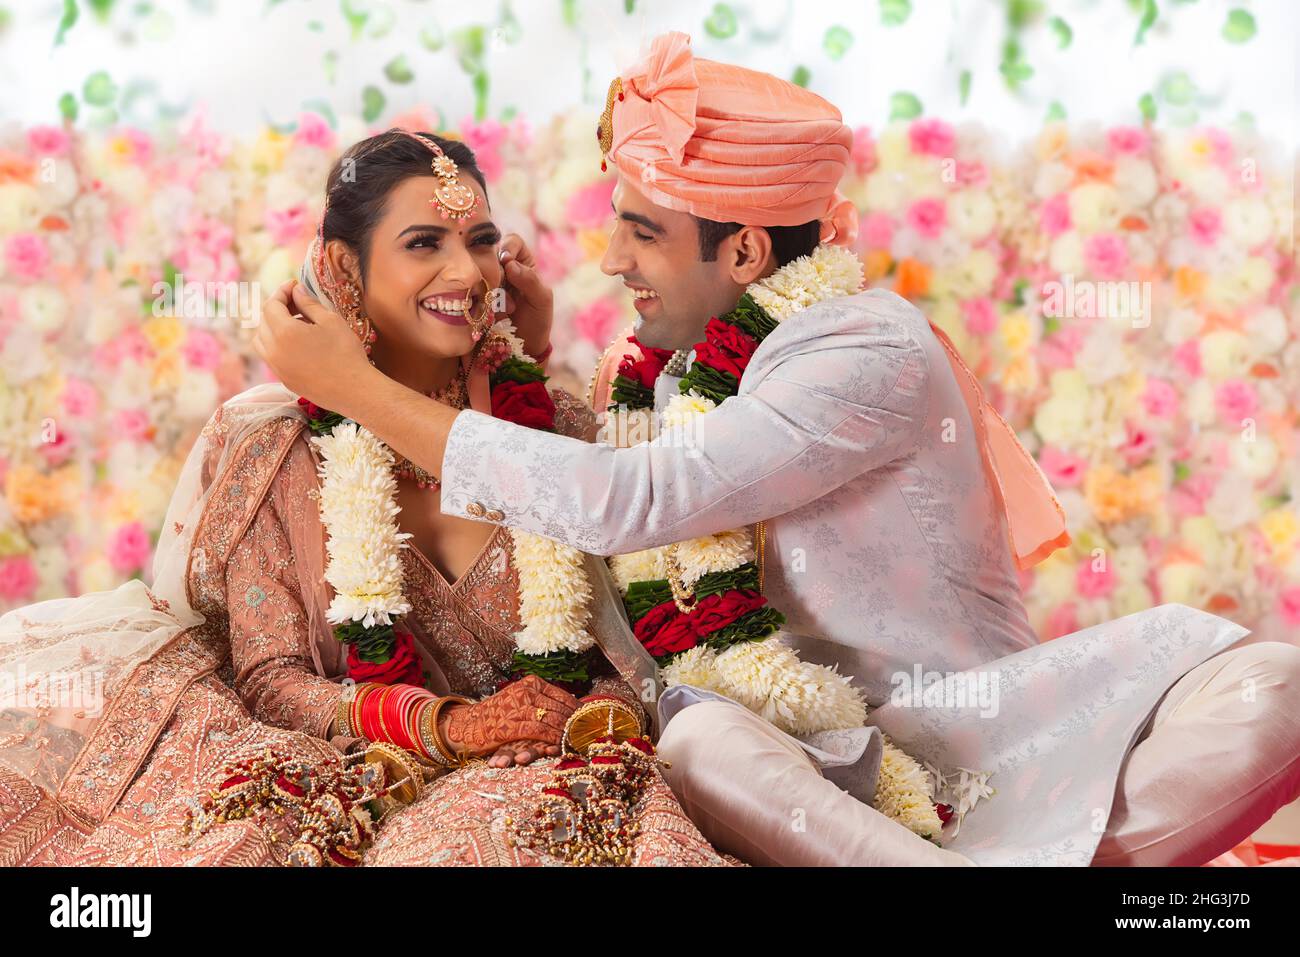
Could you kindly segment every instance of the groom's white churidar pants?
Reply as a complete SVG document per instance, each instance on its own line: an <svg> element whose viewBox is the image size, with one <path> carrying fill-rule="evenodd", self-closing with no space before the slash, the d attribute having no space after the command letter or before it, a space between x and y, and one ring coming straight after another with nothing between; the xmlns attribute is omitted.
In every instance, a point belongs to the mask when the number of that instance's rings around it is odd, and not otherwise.
<svg viewBox="0 0 1300 957"><path fill-rule="evenodd" d="M1249 836L1282 806L1300 795L1300 648L1278 642L1261 642L1228 649L1190 670L1168 690L1121 767L1107 827L1092 860L1093 866L1200 866ZM792 866L973 866L966 856L935 846L856 799L822 776L819 768L804 751L757 716L729 703L706 701L686 707L669 721L657 749L672 766L664 773L692 819L712 844L753 864ZM1248 682L1254 694L1242 694Z"/></svg>

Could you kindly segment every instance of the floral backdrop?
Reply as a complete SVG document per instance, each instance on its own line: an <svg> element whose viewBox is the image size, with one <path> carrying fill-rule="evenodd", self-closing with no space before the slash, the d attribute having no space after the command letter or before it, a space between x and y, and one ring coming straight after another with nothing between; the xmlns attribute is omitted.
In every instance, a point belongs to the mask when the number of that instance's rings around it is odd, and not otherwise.
<svg viewBox="0 0 1300 957"><path fill-rule="evenodd" d="M1200 606L1280 636L1300 625L1300 515L1296 504L1300 350L1291 182L1295 159L1268 161L1268 143L1212 127L1166 132L1147 126L1081 127L1051 122L1034 141L1007 150L987 128L923 117L856 129L853 166L844 187L862 211L859 247L870 281L912 299L949 333L1058 490L1076 542L1023 576L1027 603L1044 639L1167 600ZM204 300L210 280L266 290L295 273L312 231L328 164L367 128L336 130L320 115L304 114L292 129L236 140L207 131L198 117L166 141L128 127L81 133L70 126L36 126L0 145L0 600L7 606L111 586L146 570L175 476L196 433L219 402L267 376L249 349L251 297ZM499 220L525 233L557 294L556 379L581 391L599 352L628 326L633 314L621 285L598 270L609 224L612 174L600 174L588 113L576 110L534 130L524 121L465 121L451 131L477 149ZM1052 283L1139 282L1150 292L1147 314L1052 306ZM183 291L169 309L158 307L159 282ZM432 118L403 114L392 123L420 128Z"/></svg>
<svg viewBox="0 0 1300 957"><path fill-rule="evenodd" d="M1293 641L1300 619L1300 520L1296 498L1300 363L1294 187L1299 172L1294 129L1268 119L1295 113L1261 72L1240 96L1208 71L1273 62L1250 47L1295 25L1284 5L1133 1L1106 6L1014 0L998 2L996 54L980 63L963 40L984 24L973 3L959 6L941 67L909 78L887 59L894 50L933 49L935 6L890 0L858 7L767 2L696 4L501 3L477 22L437 24L431 4L268 2L248 36L298 17L292 72L317 72L323 92L286 110L261 103L262 124L233 133L199 103L172 103L167 80L131 80L79 51L100 40L149 51L230 24L212 0L179 4L65 0L27 22L0 3L0 40L17 64L30 54L14 30L44 30L61 62L81 56L80 74L60 73L47 100L0 130L0 608L112 586L146 571L174 480L195 436L218 402L267 377L250 348L252 313L263 294L296 272L315 224L328 166L353 141L396 124L462 137L478 152L498 222L525 235L556 292L555 380L582 393L598 354L628 327L634 313L621 283L600 273L614 177L600 173L593 132L604 90L603 43L625 20L634 36L669 27L692 31L703 53L776 70L878 120L856 128L852 167L842 188L860 207L859 249L871 282L910 298L952 337L1060 494L1075 542L1022 576L1030 617L1044 639L1161 602L1185 602L1245 623L1261 636ZM582 89L546 111L515 108L512 55L562 44L580 51L554 68L574 72ZM1102 124L1065 105L1116 78L1088 37L1110 29L1117 10L1140 85L1102 113L1125 120ZM872 59L900 77L864 101L845 77ZM278 93L266 64L252 61L214 83L260 82L269 103ZM1110 292L1137 290L1139 310L1101 308ZM1190 69L1169 58L1213 43L1220 49ZM1197 44L1171 42L1198 16ZM442 91L437 104L414 94L423 80ZM662 9L689 12L677 20L649 22ZM1164 50L1161 70L1146 69L1152 50ZM1013 124L1007 103L1034 119ZM799 28L810 42L781 46Z"/></svg>

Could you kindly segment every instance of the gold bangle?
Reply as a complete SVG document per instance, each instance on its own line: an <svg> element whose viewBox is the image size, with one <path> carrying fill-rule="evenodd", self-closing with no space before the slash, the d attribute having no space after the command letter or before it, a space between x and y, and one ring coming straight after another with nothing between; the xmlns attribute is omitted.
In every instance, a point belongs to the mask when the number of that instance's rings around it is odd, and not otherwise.
<svg viewBox="0 0 1300 957"><path fill-rule="evenodd" d="M374 742L366 749L365 762L383 766L386 773L391 776L389 795L402 804L408 804L417 799L423 791L424 772L414 760L412 755L396 745L386 742ZM403 784L397 784L399 774L403 774L408 780Z"/></svg>
<svg viewBox="0 0 1300 957"><path fill-rule="evenodd" d="M451 766L460 767L467 763L464 753L460 755L453 753L448 743L444 740L438 725L438 720L442 710L450 704L455 703L468 705L473 703L468 699L454 695L443 695L434 702L429 719L432 740L441 757Z"/></svg>

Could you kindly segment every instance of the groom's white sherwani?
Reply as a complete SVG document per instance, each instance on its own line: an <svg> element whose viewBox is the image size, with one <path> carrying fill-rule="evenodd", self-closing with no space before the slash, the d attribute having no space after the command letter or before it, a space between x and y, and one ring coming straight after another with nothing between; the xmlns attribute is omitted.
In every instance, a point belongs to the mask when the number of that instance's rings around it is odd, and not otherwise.
<svg viewBox="0 0 1300 957"><path fill-rule="evenodd" d="M1183 605L1166 604L1039 645L1026 617L1002 514L985 479L968 412L942 347L920 310L889 291L874 290L813 305L783 323L761 343L744 373L738 394L698 421L689 445L666 433L651 443L621 450L546 434L470 411L458 415L447 446L442 479L442 511L470 518L493 519L602 555L624 553L768 520L765 593L787 617L786 629L803 658L837 666L863 688L874 710L869 720L909 753L944 770L960 767L991 771L996 794L972 811L945 846L983 864L1089 864L1105 834L1124 762L1166 692L1179 678L1249 633L1236 623ZM804 841L805 852L752 850L773 860L853 862L852 842L841 840L843 792L819 778L800 799L805 805L826 798L821 822L814 806L803 838L776 835L776 842ZM757 832L789 822L784 807L768 822L720 819L747 812L703 804L725 800L726 781L696 788L702 815L719 819L714 833ZM1263 734L1282 762L1293 761L1288 788L1300 787L1300 724L1292 722L1283 734ZM939 673L953 694L938 703L895 698L917 674ZM1300 650L1280 663L1295 694ZM697 761L700 776L713 773L735 764ZM694 741L680 747L684 758L709 754ZM752 738L734 733L728 747L745 749ZM1264 694L1256 706L1267 715L1274 699ZM757 785L757 778L730 782L738 790ZM691 811L692 782L685 781L684 800ZM663 741L682 734L671 723ZM959 696L983 688L979 701ZM779 805L782 794L758 798Z"/></svg>

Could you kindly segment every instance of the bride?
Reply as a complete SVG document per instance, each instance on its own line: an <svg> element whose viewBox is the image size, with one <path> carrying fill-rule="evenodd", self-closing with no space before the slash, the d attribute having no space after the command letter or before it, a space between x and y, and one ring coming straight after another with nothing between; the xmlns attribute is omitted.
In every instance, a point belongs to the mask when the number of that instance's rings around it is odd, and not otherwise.
<svg viewBox="0 0 1300 957"><path fill-rule="evenodd" d="M503 528L440 514L437 482L348 421L299 399L277 383L255 387L227 402L210 420L187 459L157 545L151 586L132 580L117 589L23 607L0 618L0 865L31 864L540 864L581 861L692 865L725 863L688 820L646 753L646 715L628 683L598 646L590 614L557 583L580 554ZM326 211L301 276L305 289L349 318L384 374L445 401L569 435L590 436L595 420L579 399L544 387L540 363L499 313L503 268L482 176L468 147L430 135L391 130L348 149L328 177ZM597 848L575 841L572 823L584 795L606 799L577 833ZM591 763L569 753L593 740Z"/></svg>

